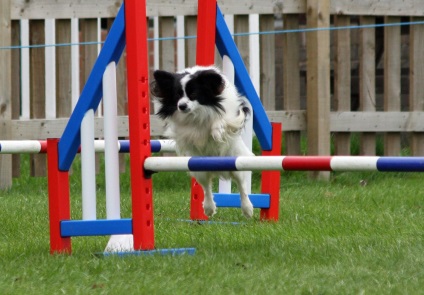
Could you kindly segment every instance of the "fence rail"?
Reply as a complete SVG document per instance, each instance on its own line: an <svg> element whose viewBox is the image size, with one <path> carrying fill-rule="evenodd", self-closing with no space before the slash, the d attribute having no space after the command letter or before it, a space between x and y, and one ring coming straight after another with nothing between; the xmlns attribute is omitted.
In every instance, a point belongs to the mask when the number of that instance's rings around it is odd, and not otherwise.
<svg viewBox="0 0 424 295"><path fill-rule="evenodd" d="M286 154L301 154L301 134L308 136L308 153L312 155L330 154L330 134L333 134L336 154L350 155L350 139L353 132L361 133L361 155L375 155L377 134L384 137L384 155L397 157L404 146L408 147L414 156L424 155L424 57L422 50L424 43L424 25L399 25L400 22L424 22L424 2L417 0L393 1L350 0L332 1L264 0L222 1L218 0L230 28L236 34L234 38L255 85L271 120L283 123ZM0 2L0 68L5 69L0 72L0 140L43 140L49 137L59 137L86 81L108 30L122 2L118 0L67 1L63 0L6 0ZM149 43L151 69L179 70L195 64L195 39L183 36L196 36L197 0L147 0L147 10L150 27L149 36L155 40ZM118 89L119 137L128 137L128 124L126 98L125 57L118 66ZM10 187L12 174L16 177L20 172L19 155L0 155L0 187ZM33 175L45 175L45 159L43 155L31 155L31 163ZM153 114L151 127L153 136L160 136L163 131L161 123ZM102 111L100 107L96 121L96 136L102 138ZM67 44L72 46L26 47L39 44ZM290 29L296 33L259 34ZM94 43L94 45L75 45L83 42ZM343 30L328 29L345 26ZM304 32L316 28L320 30Z"/></svg>

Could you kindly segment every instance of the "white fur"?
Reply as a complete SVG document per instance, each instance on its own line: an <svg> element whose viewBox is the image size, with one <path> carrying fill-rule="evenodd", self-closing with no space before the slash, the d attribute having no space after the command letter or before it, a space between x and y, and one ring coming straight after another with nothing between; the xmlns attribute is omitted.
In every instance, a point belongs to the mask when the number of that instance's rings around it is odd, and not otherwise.
<svg viewBox="0 0 424 295"><path fill-rule="evenodd" d="M187 156L254 156L242 140L240 134L242 132L246 118L244 112L240 110L240 97L235 87L221 74L225 82L225 87L220 97L224 98L221 103L226 112L219 112L210 107L204 106L195 101L188 99L185 94L178 102L177 106L184 105L187 107L183 110L178 109L171 117L166 120L167 126L165 135L175 140L178 155ZM212 189L212 179L217 176L223 178L233 178L237 185L240 192L241 204L241 208L244 215L250 218L253 214L253 207L247 195L247 181L248 173L240 171L222 172L191 172L191 174L203 188L205 197L203 205L205 214L210 217L216 213L216 205L213 200ZM201 67L197 66L183 70L190 74L207 69L213 69L220 74L220 71L213 67ZM189 80L191 75L187 75L181 81L184 90L186 84Z"/></svg>

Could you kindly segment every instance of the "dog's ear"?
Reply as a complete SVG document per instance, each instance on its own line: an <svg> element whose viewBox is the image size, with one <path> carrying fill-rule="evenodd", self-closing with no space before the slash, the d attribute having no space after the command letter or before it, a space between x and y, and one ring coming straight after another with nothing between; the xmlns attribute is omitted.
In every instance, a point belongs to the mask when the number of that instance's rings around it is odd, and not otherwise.
<svg viewBox="0 0 424 295"><path fill-rule="evenodd" d="M174 85L175 79L175 75L172 73L166 71L160 70L156 70L153 75L155 80L151 82L150 86L150 90L153 95L157 97L162 98L171 93Z"/></svg>
<svg viewBox="0 0 424 295"><path fill-rule="evenodd" d="M213 70L204 70L206 71L201 71L198 76L198 81L203 85L207 87L215 96L220 95L223 91L225 87L225 82L223 78L220 74Z"/></svg>

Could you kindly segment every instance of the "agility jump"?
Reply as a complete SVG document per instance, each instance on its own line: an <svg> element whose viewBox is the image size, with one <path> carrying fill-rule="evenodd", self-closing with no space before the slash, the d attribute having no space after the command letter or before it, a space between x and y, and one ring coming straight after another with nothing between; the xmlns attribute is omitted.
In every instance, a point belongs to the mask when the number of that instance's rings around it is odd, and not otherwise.
<svg viewBox="0 0 424 295"><path fill-rule="evenodd" d="M51 253L71 253L71 237L89 235L130 235L131 248L125 245L123 250L132 250L150 253L155 252L152 188L152 180L149 173L143 168L145 160L151 157L152 147L150 137L150 109L148 74L146 12L145 1L126 0L120 9L104 45L82 92L79 100L60 139L48 139L47 144L49 176L49 198L51 245ZM106 220L96 220L96 214L92 213L82 220L71 220L69 201L69 170L76 154L81 150L83 164L93 161L93 156L96 149L92 129L92 117L101 99L105 99L114 89L105 89L113 79L114 66L118 61L126 44L127 51L128 99L129 115L130 161L132 201L132 219L121 219L119 209L114 211ZM254 109L253 120L254 129L264 150L264 154L279 154L281 149L281 124L271 125L256 93L217 5L215 0L199 1L198 45L197 62L213 64L213 50L207 50L215 47L215 41L222 55L230 57L236 69L235 79L237 87L249 100ZM279 181L280 176L278 171L263 171L262 193L248 196L261 201L255 206L261 208L261 219L278 220ZM206 219L201 208L203 193L200 187L194 183L192 193L190 215L192 219ZM83 205L85 199L89 199L89 208L95 207L95 194L93 164L81 170L90 172L83 178L88 184L89 189L83 189ZM113 134L112 127L105 127L105 146L106 170L112 153L108 153L107 145L117 154L119 150L115 139L108 144L106 138L106 132ZM174 249L171 253L192 252L192 249ZM232 196L227 194L221 195L217 194L216 198L230 200ZM112 78L106 78L108 82L102 81L112 68ZM111 201L119 208L119 196ZM108 187L106 187L106 196L108 208ZM105 118L105 122L114 122ZM105 117L107 111L105 102ZM225 202L219 202L223 207ZM88 128L81 127L88 124ZM88 156L83 160L84 154ZM119 187L119 182L114 187ZM119 189L114 194L119 194Z"/></svg>

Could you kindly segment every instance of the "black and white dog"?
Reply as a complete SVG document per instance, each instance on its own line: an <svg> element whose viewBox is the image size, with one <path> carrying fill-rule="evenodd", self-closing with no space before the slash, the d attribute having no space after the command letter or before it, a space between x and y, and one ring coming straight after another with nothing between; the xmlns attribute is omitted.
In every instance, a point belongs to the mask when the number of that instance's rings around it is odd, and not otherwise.
<svg viewBox="0 0 424 295"><path fill-rule="evenodd" d="M183 156L254 156L244 143L240 135L245 125L246 119L250 112L247 100L238 93L236 89L216 67L207 67L195 66L176 73L158 70L154 71L154 80L151 84L151 92L159 105L157 115L166 122L166 130L165 135L175 141L178 155ZM237 184L240 193L242 213L247 217L253 217L253 207L247 195L247 182L248 172L238 171L223 171L221 172L191 172L191 174L203 188L205 198L203 204L205 214L210 217L216 213L216 205L213 199L212 190L212 179L217 176L227 179L232 178Z"/></svg>

